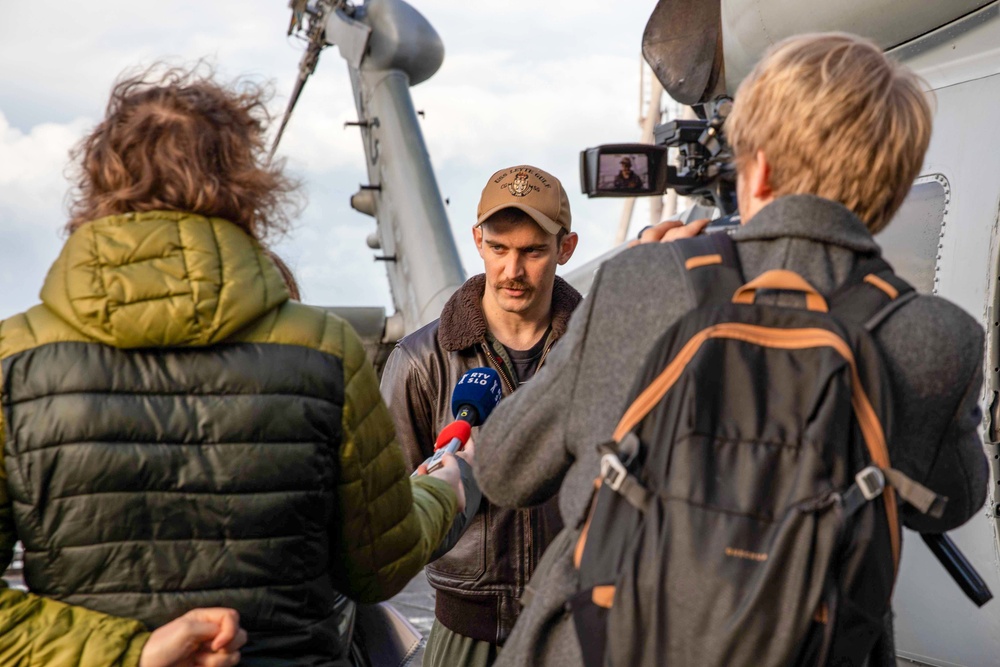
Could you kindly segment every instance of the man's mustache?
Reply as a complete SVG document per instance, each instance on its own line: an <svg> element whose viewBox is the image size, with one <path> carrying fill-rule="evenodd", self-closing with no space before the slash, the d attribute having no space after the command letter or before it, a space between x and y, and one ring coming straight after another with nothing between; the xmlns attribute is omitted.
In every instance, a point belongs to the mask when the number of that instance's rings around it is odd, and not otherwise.
<svg viewBox="0 0 1000 667"><path fill-rule="evenodd" d="M527 291L534 288L528 283L516 280L502 282L497 284L496 289L506 289Z"/></svg>

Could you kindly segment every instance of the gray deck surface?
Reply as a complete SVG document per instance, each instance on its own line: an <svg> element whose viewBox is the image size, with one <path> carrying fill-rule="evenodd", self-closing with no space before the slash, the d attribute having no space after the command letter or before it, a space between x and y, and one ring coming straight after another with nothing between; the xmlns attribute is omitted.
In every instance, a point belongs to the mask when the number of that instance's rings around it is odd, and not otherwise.
<svg viewBox="0 0 1000 667"><path fill-rule="evenodd" d="M425 576L422 571L408 584L406 588L389 601L423 634L425 640L429 633L434 619L434 591L429 585ZM422 645L408 667L422 667L423 655L423 645ZM9 584L19 588L23 585L18 575L5 577ZM911 667L919 664L900 658L897 662L898 667Z"/></svg>
<svg viewBox="0 0 1000 667"><path fill-rule="evenodd" d="M405 589L390 601L424 636L425 640L429 633L434 619L434 591L429 585L425 576L422 571ZM897 661L897 667L913 667L920 664L900 657ZM421 647L410 667L422 667L423 653L423 647Z"/></svg>
<svg viewBox="0 0 1000 667"><path fill-rule="evenodd" d="M422 571L399 593L389 601L397 609L422 633L425 642L434 620L434 591L428 583L425 575ZM415 657L408 667L422 667L424 650L422 644Z"/></svg>

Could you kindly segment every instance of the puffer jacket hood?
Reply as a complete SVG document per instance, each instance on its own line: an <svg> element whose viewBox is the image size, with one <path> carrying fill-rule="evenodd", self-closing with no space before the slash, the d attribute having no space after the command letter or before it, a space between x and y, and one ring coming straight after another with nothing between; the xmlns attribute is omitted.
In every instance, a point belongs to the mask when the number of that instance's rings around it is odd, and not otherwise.
<svg viewBox="0 0 1000 667"><path fill-rule="evenodd" d="M102 343L121 348L205 346L218 343L288 300L290 295L278 271L259 244L237 226L225 220L170 210L108 216L85 224L71 235L46 279L40 295L44 305L82 333Z"/></svg>

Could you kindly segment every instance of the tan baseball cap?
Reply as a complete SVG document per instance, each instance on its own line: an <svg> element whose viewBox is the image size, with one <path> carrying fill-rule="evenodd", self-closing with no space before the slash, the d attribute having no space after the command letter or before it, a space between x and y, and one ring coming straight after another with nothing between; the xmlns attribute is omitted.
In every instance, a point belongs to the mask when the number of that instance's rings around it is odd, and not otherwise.
<svg viewBox="0 0 1000 667"><path fill-rule="evenodd" d="M571 214L567 195L559 180L547 172L528 165L520 165L496 171L490 178L482 193L477 212L476 227L499 210L507 208L515 208L525 212L543 229L550 234L557 234L562 228L571 232Z"/></svg>

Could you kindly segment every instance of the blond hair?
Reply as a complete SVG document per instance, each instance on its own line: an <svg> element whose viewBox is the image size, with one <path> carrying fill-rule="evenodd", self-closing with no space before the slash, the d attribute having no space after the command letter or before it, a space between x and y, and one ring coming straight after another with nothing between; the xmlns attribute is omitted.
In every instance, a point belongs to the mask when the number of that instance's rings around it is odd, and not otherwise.
<svg viewBox="0 0 1000 667"><path fill-rule="evenodd" d="M763 151L770 167L770 184L775 195L812 194L839 202L859 216L874 234L884 228L905 198L922 165L931 135L931 111L919 78L910 69L888 58L874 42L843 32L801 35L781 41L770 49L739 88L726 128L738 165Z"/></svg>

